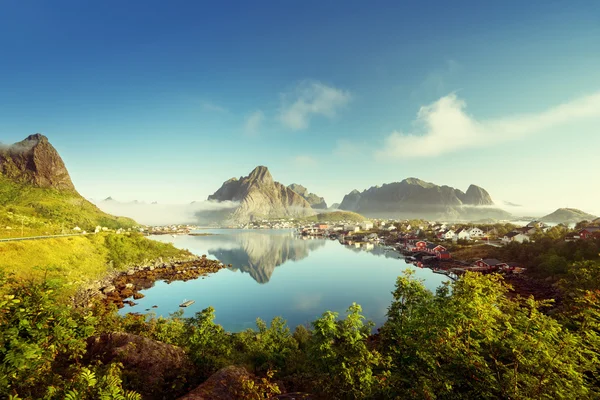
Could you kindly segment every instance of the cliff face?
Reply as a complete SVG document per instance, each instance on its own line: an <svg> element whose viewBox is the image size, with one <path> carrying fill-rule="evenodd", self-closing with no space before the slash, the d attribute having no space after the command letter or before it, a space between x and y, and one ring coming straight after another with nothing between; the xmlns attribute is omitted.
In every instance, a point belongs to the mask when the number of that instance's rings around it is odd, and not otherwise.
<svg viewBox="0 0 600 400"><path fill-rule="evenodd" d="M208 200L221 202L226 201L231 201L240 203L230 216L231 220L237 222L245 222L263 218L298 217L311 215L315 213L308 202L301 196L292 190L274 180L266 167L258 165L248 176L237 179L233 178L225 182L220 189L208 197Z"/></svg>
<svg viewBox="0 0 600 400"><path fill-rule="evenodd" d="M317 195L313 193L309 193L308 189L301 185L293 183L287 187L292 190L301 196L310 204L313 209L327 209L327 204L324 198Z"/></svg>
<svg viewBox="0 0 600 400"><path fill-rule="evenodd" d="M39 134L31 135L22 141L6 147L0 147L0 173L10 179L18 182L31 184L38 187L75 191L75 189L68 172L63 161L56 150L49 142L46 136Z"/></svg>
<svg viewBox="0 0 600 400"><path fill-rule="evenodd" d="M478 186L471 184L462 199L463 203L467 205L479 206L484 205L492 205L494 204L488 192L484 189Z"/></svg>
<svg viewBox="0 0 600 400"><path fill-rule="evenodd" d="M369 217L419 218L456 220L467 219L480 219L487 216L500 219L507 218L510 214L498 209L477 207L484 205L494 205L486 190L472 184L466 193L448 186L441 186L414 178L409 178L402 181L373 187L362 192L355 190L345 196L339 208L343 210L353 211Z"/></svg>

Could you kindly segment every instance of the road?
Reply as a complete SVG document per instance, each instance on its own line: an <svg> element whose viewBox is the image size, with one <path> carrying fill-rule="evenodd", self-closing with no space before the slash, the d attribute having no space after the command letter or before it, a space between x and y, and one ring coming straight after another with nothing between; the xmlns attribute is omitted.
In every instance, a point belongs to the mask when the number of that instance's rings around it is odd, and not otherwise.
<svg viewBox="0 0 600 400"><path fill-rule="evenodd" d="M24 237L14 238L10 238L0 239L0 242L22 241L29 240L36 240L53 238L68 237L87 235L87 233L78 233L74 234L64 234L58 235L38 236Z"/></svg>

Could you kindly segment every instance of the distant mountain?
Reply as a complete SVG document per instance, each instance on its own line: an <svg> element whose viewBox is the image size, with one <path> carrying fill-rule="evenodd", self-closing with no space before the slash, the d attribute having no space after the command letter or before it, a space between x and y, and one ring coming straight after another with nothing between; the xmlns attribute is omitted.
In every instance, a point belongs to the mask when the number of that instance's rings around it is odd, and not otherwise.
<svg viewBox="0 0 600 400"><path fill-rule="evenodd" d="M512 207L522 207L522 205L510 202L511 201L503 201L503 203L505 206Z"/></svg>
<svg viewBox="0 0 600 400"><path fill-rule="evenodd" d="M267 218L301 217L316 214L309 202L296 192L274 180L266 166L257 166L247 177L232 178L225 182L220 189L208 197L208 201L240 203L234 209L227 213L226 220L234 222L245 222Z"/></svg>
<svg viewBox="0 0 600 400"><path fill-rule="evenodd" d="M70 230L76 226L88 231L98 225L112 228L136 226L135 221L127 218L115 217L103 212L77 192L61 157L45 135L38 134L28 136L24 141L9 145L0 145L0 227L23 224L30 234L56 233L58 229Z"/></svg>
<svg viewBox="0 0 600 400"><path fill-rule="evenodd" d="M488 192L484 189L475 185L470 185L466 193L448 186L440 186L414 178L409 178L400 182L396 182L370 188L361 192L354 190L345 196L339 207L340 210L354 211L368 217L381 218L419 218L453 220L476 220L485 218L504 219L510 218L510 214L502 209L492 207L494 204Z"/></svg>
<svg viewBox="0 0 600 400"><path fill-rule="evenodd" d="M568 208L560 208L550 214L545 216L540 219L541 222L552 223L565 223L563 224L577 223L583 221L592 221L597 218L596 216L586 213L578 209Z"/></svg>
<svg viewBox="0 0 600 400"><path fill-rule="evenodd" d="M292 190L304 198L311 206L314 209L320 210L321 209L327 209L327 205L324 198L312 193L309 193L307 188L301 185L293 183L287 187Z"/></svg>
<svg viewBox="0 0 600 400"><path fill-rule="evenodd" d="M336 210L340 207L340 203L336 203L332 204L329 208L331 210Z"/></svg>

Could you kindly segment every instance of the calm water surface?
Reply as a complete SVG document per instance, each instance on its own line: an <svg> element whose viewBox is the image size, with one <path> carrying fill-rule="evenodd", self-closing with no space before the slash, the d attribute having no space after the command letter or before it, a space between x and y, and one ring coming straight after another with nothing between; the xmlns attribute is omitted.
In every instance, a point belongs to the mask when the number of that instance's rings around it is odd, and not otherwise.
<svg viewBox="0 0 600 400"><path fill-rule="evenodd" d="M304 240L289 231L275 230L225 230L202 230L201 233L215 233L211 236L157 236L152 239L171 243L180 248L185 248L198 255L204 255L233 266L201 279L173 283L156 282L155 286L142 292L146 297L136 301L138 305L121 309L121 313L134 312L146 313L153 312L164 317L179 309L178 305L185 300L196 300L193 305L185 308L185 316L191 316L209 306L216 309L216 321L229 331L238 331L255 327L256 317L269 321L276 316L282 316L292 329L298 325L312 322L328 309L343 314L353 301L361 305L365 316L379 325L385 321L385 315L392 298L391 294L397 277L407 268L415 269L417 277L425 280L425 285L432 291L446 280L445 276L432 273L429 269L419 269L406 264L399 254L380 247L358 249L354 247L344 246L337 241L318 239ZM151 309L154 304L159 308Z"/></svg>

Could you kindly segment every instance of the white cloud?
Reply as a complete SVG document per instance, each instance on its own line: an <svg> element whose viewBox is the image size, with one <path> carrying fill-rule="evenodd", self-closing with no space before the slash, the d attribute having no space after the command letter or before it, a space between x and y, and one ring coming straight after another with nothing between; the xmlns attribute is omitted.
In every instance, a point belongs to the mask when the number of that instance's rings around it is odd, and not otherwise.
<svg viewBox="0 0 600 400"><path fill-rule="evenodd" d="M258 135L261 126L265 118L264 113L258 109L247 117L244 126L244 130L247 136L254 136Z"/></svg>
<svg viewBox="0 0 600 400"><path fill-rule="evenodd" d="M211 102L207 101L203 101L201 105L203 110L204 111L209 112L226 113L228 110L225 108Z"/></svg>
<svg viewBox="0 0 600 400"><path fill-rule="evenodd" d="M305 129L309 126L311 118L316 115L319 115L331 118L335 116L338 109L346 105L352 98L351 94L347 91L342 90L314 81L305 81L298 85L294 92L282 96L282 104L279 116L280 121L287 127L293 130L300 130Z"/></svg>
<svg viewBox="0 0 600 400"><path fill-rule="evenodd" d="M306 155L298 155L293 159L293 163L298 166L313 167L317 165L318 164L317 160L310 156Z"/></svg>
<svg viewBox="0 0 600 400"><path fill-rule="evenodd" d="M543 112L519 115L487 120L478 120L464 112L467 104L453 93L444 97L431 104L420 108L415 123L418 128L417 132L404 133L396 131L390 134L386 139L382 150L376 151L376 157L383 160L396 159L406 157L418 157L435 156L456 151L462 149L491 146L501 142L513 140L545 130L558 125L584 118L593 117L600 117L600 91L551 108Z"/></svg>

